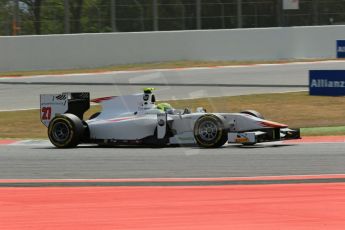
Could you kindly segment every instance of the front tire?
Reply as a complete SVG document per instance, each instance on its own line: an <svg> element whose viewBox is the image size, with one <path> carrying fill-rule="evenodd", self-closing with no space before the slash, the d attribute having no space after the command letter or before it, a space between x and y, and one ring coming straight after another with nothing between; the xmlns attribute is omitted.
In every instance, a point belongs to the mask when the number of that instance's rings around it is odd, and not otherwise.
<svg viewBox="0 0 345 230"><path fill-rule="evenodd" d="M77 146L80 142L83 136L84 130L84 126L81 120L76 116L72 114L62 114L64 115L59 115L54 118L50 123L48 129L48 136L52 144L58 148L72 148Z"/></svg>
<svg viewBox="0 0 345 230"><path fill-rule="evenodd" d="M223 146L227 141L228 139L228 134L229 128L227 127L225 119L219 116L212 114L207 114L202 116L195 122L194 129L194 137L197 143L200 147L207 148L215 148Z"/></svg>

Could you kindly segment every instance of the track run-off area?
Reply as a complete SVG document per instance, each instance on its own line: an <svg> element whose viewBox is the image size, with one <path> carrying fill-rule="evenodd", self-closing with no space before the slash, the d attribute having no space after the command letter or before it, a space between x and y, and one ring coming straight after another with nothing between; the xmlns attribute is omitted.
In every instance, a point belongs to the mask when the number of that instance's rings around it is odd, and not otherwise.
<svg viewBox="0 0 345 230"><path fill-rule="evenodd" d="M201 149L196 146L159 148L131 147L102 148L90 145L83 145L74 149L55 149L48 141L32 140L0 140L0 229L276 229L343 229L345 225L345 137L305 138L299 141L259 144L255 146L227 145L218 149ZM300 63L230 67L181 69L52 76L42 76L0 79L0 110L13 110L39 107L39 93L56 93L70 91L90 91L93 97L134 93L146 86L157 86L158 99L171 99L306 90L308 82L308 69L343 69L345 62L331 61L315 63ZM213 80L209 85L210 76Z"/></svg>
<svg viewBox="0 0 345 230"><path fill-rule="evenodd" d="M208 186L154 186L143 187L137 186L113 187L54 187L46 188L38 187L0 188L1 209L0 214L0 229L160 229L317 229L343 229L345 222L344 218L345 208L345 183L316 183L304 184L238 185Z"/></svg>

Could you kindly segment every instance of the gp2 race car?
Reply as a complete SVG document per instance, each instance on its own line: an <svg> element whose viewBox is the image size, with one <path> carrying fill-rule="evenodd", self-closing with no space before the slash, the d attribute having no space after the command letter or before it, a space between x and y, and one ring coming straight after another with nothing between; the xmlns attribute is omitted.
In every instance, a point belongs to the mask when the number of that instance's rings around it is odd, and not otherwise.
<svg viewBox="0 0 345 230"><path fill-rule="evenodd" d="M259 112L249 110L238 113L207 113L202 107L193 112L188 109L181 110L172 108L166 103L161 106L155 104L156 100L152 88L148 88L142 93L132 95L104 97L91 100L92 102L101 104L102 108L101 112L94 114L87 120L83 120L83 115L90 107L90 93L76 93L46 94L40 95L41 121L48 129L48 136L52 144L59 148L71 148L83 143L93 143L101 145L141 145L160 146L196 144L205 148L214 148L223 146L226 142L247 145L253 145L257 143L301 138L299 129L291 130L287 125L265 120Z"/></svg>

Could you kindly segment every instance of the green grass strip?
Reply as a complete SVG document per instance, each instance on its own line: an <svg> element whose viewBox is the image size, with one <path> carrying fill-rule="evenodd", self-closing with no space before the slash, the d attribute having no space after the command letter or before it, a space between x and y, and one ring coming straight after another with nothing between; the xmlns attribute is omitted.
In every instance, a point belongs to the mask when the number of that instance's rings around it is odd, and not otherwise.
<svg viewBox="0 0 345 230"><path fill-rule="evenodd" d="M339 126L335 127L319 127L305 128L301 128L301 135L304 136L319 136L338 135L345 135L345 126Z"/></svg>

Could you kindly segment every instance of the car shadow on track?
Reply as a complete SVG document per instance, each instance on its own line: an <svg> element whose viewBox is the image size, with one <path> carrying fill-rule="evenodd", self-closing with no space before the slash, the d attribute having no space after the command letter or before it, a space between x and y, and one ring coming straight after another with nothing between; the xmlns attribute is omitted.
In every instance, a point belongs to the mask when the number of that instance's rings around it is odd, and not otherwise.
<svg viewBox="0 0 345 230"><path fill-rule="evenodd" d="M247 149L258 148L278 148L292 146L296 146L296 144L258 144L254 145L228 145L232 147Z"/></svg>
<svg viewBox="0 0 345 230"><path fill-rule="evenodd" d="M176 149L180 148L199 149L207 149L205 148L200 148L199 146L195 145L180 145L158 146L136 145L126 145L128 146L122 145L91 145L87 144L89 145L81 145L73 149L172 149L176 148ZM278 148L292 146L296 146L296 144L274 143L270 144L264 143L266 144L246 145L227 144L221 147L212 149L216 149L237 148L246 149L269 148ZM59 149L53 146L37 147L36 145L36 147L32 149Z"/></svg>

